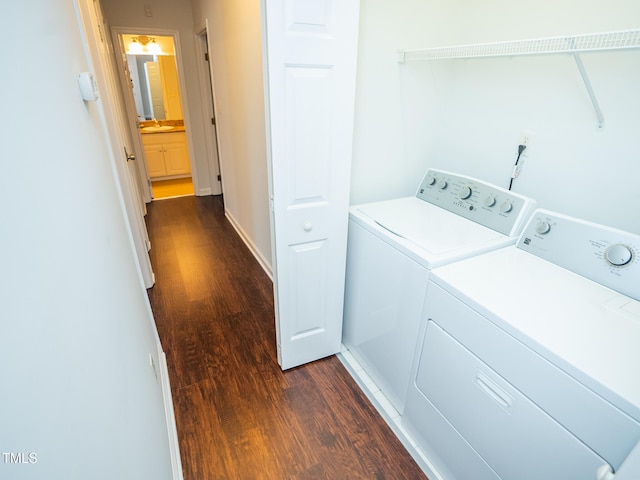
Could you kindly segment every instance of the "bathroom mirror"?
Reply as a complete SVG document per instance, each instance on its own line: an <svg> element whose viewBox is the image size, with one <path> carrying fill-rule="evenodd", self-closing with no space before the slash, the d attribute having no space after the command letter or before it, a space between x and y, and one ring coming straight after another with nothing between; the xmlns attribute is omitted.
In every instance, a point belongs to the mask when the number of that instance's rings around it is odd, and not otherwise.
<svg viewBox="0 0 640 480"><path fill-rule="evenodd" d="M130 74L134 99L139 120L182 120L183 118L173 38L169 36L123 35L123 41L126 49L126 58Z"/></svg>

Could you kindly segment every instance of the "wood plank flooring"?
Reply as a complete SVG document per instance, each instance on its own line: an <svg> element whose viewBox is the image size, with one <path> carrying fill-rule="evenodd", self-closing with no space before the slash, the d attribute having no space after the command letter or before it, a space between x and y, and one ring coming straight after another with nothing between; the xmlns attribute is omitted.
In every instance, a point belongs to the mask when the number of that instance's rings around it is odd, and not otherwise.
<svg viewBox="0 0 640 480"><path fill-rule="evenodd" d="M185 480L236 479L258 480L301 479L422 479L424 475L372 406L335 356L284 372L280 370L276 358L272 284L225 218L221 197L184 197L153 202L148 209L147 222L152 245L151 258L157 282L148 294L168 363Z"/></svg>

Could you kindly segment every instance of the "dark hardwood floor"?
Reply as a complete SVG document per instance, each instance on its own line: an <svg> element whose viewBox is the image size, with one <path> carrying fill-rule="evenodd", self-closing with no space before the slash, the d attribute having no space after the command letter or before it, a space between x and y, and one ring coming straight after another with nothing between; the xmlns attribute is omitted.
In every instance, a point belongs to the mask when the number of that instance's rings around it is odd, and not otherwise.
<svg viewBox="0 0 640 480"><path fill-rule="evenodd" d="M163 347L167 355L185 480L236 479L415 479L426 478L360 390L337 358L332 357L285 372L280 371L276 357L272 283L225 218L220 197L184 197L153 202L148 208L147 223L152 246L151 257L157 284L148 292Z"/></svg>

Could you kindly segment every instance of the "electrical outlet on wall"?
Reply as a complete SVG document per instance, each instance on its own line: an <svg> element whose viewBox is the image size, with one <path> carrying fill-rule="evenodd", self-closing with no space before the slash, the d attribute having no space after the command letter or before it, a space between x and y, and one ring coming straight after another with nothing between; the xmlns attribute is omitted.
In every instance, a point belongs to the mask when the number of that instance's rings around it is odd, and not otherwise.
<svg viewBox="0 0 640 480"><path fill-rule="evenodd" d="M509 185L509 189L510 191L513 185L513 180L519 176L522 170L523 164L528 157L531 147L533 139L534 133L529 130L522 130L520 133L517 152L518 152L516 160L513 168Z"/></svg>
<svg viewBox="0 0 640 480"><path fill-rule="evenodd" d="M520 145L524 145L526 148L524 152L523 151L523 155L529 153L532 145L534 134L535 133L529 130L522 130L520 134L519 146Z"/></svg>

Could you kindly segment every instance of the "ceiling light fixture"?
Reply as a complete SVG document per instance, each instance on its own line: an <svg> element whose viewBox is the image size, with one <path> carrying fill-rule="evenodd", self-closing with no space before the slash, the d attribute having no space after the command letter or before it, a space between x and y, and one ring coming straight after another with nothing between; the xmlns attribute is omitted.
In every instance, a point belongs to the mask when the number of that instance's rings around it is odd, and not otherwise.
<svg viewBox="0 0 640 480"><path fill-rule="evenodd" d="M150 54L156 55L160 55L162 54L162 50L159 44L157 44L154 38L152 38L150 43L147 45L147 49Z"/></svg>
<svg viewBox="0 0 640 480"><path fill-rule="evenodd" d="M159 44L156 43L156 39L154 37L150 37L143 35L132 37L131 42L129 45L128 54L137 55L148 54L155 55L159 55L163 54L162 50Z"/></svg>
<svg viewBox="0 0 640 480"><path fill-rule="evenodd" d="M128 52L126 53L133 55L139 55L144 53L142 45L139 43L136 37L134 37L129 45Z"/></svg>

